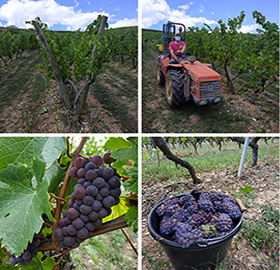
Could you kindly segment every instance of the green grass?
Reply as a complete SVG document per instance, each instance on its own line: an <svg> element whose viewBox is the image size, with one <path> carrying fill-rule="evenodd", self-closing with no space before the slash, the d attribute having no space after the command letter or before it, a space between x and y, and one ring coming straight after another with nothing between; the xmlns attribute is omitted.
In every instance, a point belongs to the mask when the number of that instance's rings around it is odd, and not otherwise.
<svg viewBox="0 0 280 270"><path fill-rule="evenodd" d="M187 160L195 169L197 171L209 171L213 169L233 169L238 170L243 147L239 149L237 143L230 142L222 146L222 151L219 151L217 145L213 148L208 144L208 152L205 144L198 148L198 155L194 157L194 148L190 147L183 149L181 147L176 150L176 148L169 148L174 154L183 155L183 160ZM165 158L160 163L160 167L157 174L154 177L158 179L168 179L177 182L183 177L189 177L188 170L178 165L177 168L173 162ZM158 163L156 156L156 150L153 150L153 159L149 161L149 151L145 148L142 152L143 165L142 166L142 177L144 181L150 178L156 170ZM279 149L279 145L266 145L263 141L259 141L259 160L271 160L272 157L278 157ZM252 151L249 147L248 150L245 162L245 166L251 167ZM159 157L163 157L162 151Z"/></svg>
<svg viewBox="0 0 280 270"><path fill-rule="evenodd" d="M159 259L157 259L155 260L154 256L148 256L147 252L144 251L142 254L144 257L147 257L147 260L150 266L149 267L147 270L159 270L163 269L163 268L167 270L168 269L173 269L173 267L171 263L170 262L163 259L161 259L161 258L164 254L164 251L161 245L160 244L156 244L157 248L158 246L158 250L160 257Z"/></svg>
<svg viewBox="0 0 280 270"><path fill-rule="evenodd" d="M261 217L257 219L253 218L245 219L241 229L241 236L238 237L239 241L243 237L249 242L253 250L253 252L260 261L260 269L264 269L275 270L279 269L279 212L278 205L267 202L263 205L260 205L261 211ZM264 255L261 255L261 251Z"/></svg>
<svg viewBox="0 0 280 270"><path fill-rule="evenodd" d="M79 249L71 250L71 255L75 262L77 269L82 270L92 269L99 270L105 270L109 269L114 270L120 270L118 269L126 270L137 269L137 257L128 243L124 235L120 230L110 232L100 236L97 236L86 241L81 245ZM130 230L127 229L131 238L134 243L137 243L137 235ZM94 264L92 257L95 257L97 264ZM89 268L91 264L91 268Z"/></svg>

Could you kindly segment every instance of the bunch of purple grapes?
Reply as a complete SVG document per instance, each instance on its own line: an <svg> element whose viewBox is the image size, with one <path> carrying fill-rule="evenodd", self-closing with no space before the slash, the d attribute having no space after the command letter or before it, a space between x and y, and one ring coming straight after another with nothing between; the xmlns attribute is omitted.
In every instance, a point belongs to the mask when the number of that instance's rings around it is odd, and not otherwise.
<svg viewBox="0 0 280 270"><path fill-rule="evenodd" d="M215 238L223 236L229 233L234 228L234 222L240 218L241 212L239 208L231 199L228 195L221 193L209 192L205 192L200 194L198 201L193 197L191 193L187 193L179 198L173 198L162 203L156 210L157 214L162 218L159 227L161 235L167 239L175 241L180 244L182 248L187 248L195 244L195 242L202 240Z"/></svg>
<svg viewBox="0 0 280 270"><path fill-rule="evenodd" d="M39 240L40 234L35 234L32 242L29 242L27 247L22 254L18 257L17 257L13 254L9 252L10 258L10 263L13 265L20 264L21 266L31 263L32 259L37 256L37 249L40 243L40 238Z"/></svg>
<svg viewBox="0 0 280 270"><path fill-rule="evenodd" d="M111 214L111 207L119 203L119 197L121 193L120 184L120 178L115 169L111 167L105 167L104 162L108 164L112 163L112 158L105 154L103 157L97 155L93 157L86 158L80 157L76 158L74 162L74 167L70 168L69 175L78 181L74 188L74 191L71 195L71 199L68 203L68 210L63 212L63 217L59 219L57 228L54 233L54 237L58 240L60 248L75 248L86 239L92 236L95 228L102 226L102 219Z"/></svg>

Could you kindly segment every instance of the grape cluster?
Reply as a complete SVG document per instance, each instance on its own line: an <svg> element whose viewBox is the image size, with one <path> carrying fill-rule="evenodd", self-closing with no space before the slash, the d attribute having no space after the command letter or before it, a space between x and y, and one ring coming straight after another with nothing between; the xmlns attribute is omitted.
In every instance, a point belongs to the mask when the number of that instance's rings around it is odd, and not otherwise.
<svg viewBox="0 0 280 270"><path fill-rule="evenodd" d="M31 263L32 259L37 256L37 249L40 243L40 238L39 240L40 234L35 234L32 242L29 242L27 247L22 254L18 257L17 257L13 254L10 252L9 251L10 259L10 263L13 265L20 264L21 266Z"/></svg>
<svg viewBox="0 0 280 270"><path fill-rule="evenodd" d="M121 193L119 176L114 168L104 166L104 161L107 163L111 162L110 157L106 156L102 157L97 155L93 157L86 158L80 157L76 158L74 162L74 167L70 168L69 175L78 181L74 188L74 191L71 195L71 199L68 203L68 210L63 212L63 217L59 219L57 228L54 232L54 237L58 240L60 248L75 248L86 239L92 236L95 228L102 226L102 219L111 214L111 207L119 203L119 197Z"/></svg>
<svg viewBox="0 0 280 270"><path fill-rule="evenodd" d="M156 209L156 211L159 216L167 215L171 215L175 213L175 211L179 209L180 208L179 203L179 199L176 198L165 201L161 206Z"/></svg>
<svg viewBox="0 0 280 270"><path fill-rule="evenodd" d="M231 199L228 195L221 193L209 192L205 192L200 194L198 201L193 197L191 193L187 193L177 198L173 198L165 201L155 210L161 219L159 228L162 236L170 240L172 240L180 244L182 248L187 248L191 246L196 242L200 240L216 238L227 234L234 228L234 221L240 218L241 212L239 208Z"/></svg>

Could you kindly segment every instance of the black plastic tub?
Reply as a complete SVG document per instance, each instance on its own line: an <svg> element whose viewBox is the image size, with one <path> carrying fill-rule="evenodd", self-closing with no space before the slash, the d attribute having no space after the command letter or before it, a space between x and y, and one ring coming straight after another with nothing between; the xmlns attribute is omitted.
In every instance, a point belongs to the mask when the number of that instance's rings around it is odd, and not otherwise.
<svg viewBox="0 0 280 270"><path fill-rule="evenodd" d="M232 238L237 234L241 227L243 221L243 217L246 211L238 205L241 210L242 214L239 219L234 221L234 229L228 234L222 237L211 239L204 240L199 242L188 248L183 248L177 243L164 238L160 234L159 226L161 219L156 212L157 207L163 203L164 201L183 196L186 194L182 194L165 200L159 203L153 208L148 217L148 228L151 235L154 239L160 243L167 254L175 269L178 270L198 270L215 269L216 265L224 259L229 248L231 244ZM234 203L236 202L232 200Z"/></svg>

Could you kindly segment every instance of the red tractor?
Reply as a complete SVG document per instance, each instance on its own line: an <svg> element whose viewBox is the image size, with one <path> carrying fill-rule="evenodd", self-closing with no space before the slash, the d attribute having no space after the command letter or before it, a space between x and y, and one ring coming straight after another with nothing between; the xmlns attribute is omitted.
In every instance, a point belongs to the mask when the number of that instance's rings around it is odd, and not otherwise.
<svg viewBox="0 0 280 270"><path fill-rule="evenodd" d="M171 56L168 49L170 43L175 35L177 25L180 33L184 32L183 41L186 41L186 27L180 23L169 22L163 25L163 45L157 45L158 52L157 79L159 85L165 85L165 91L168 104L172 107L179 107L186 101L193 100L195 104L200 106L202 105L219 103L222 99L221 90L221 76L211 68L211 64L204 64L197 61L195 57L185 53L179 56L179 63L175 64L170 64Z"/></svg>

